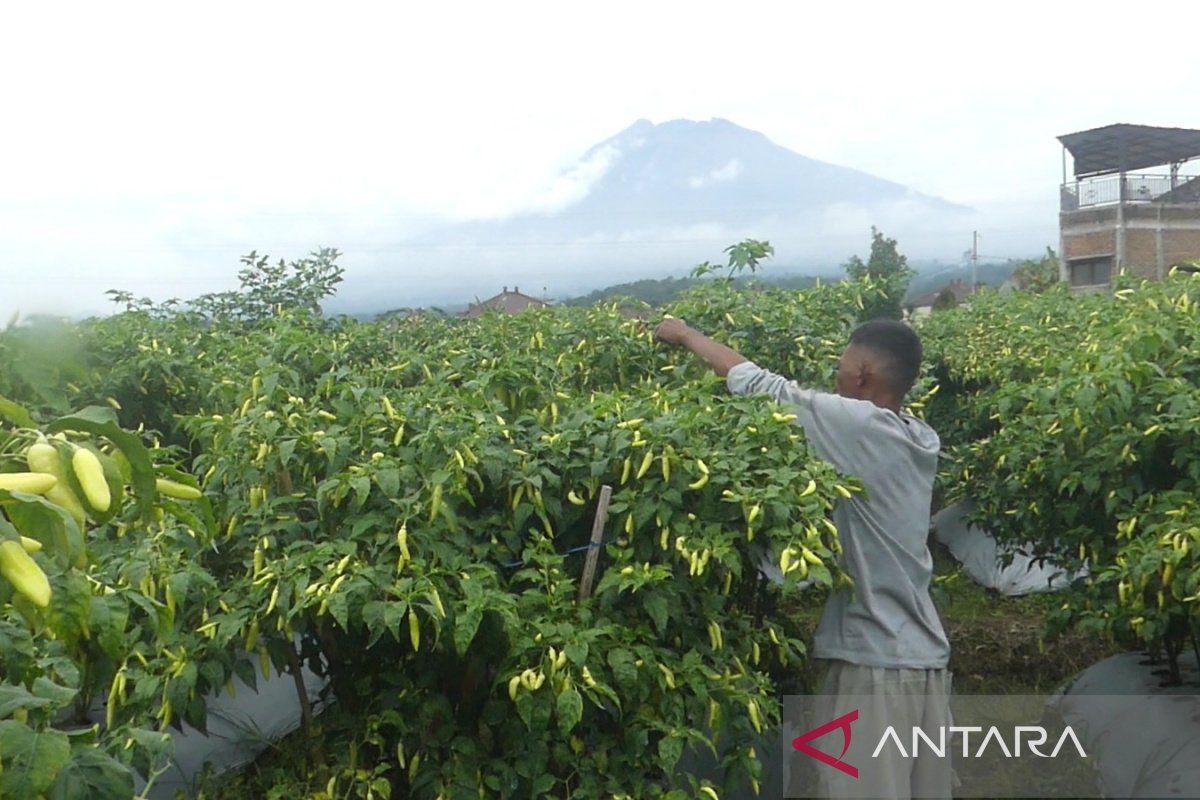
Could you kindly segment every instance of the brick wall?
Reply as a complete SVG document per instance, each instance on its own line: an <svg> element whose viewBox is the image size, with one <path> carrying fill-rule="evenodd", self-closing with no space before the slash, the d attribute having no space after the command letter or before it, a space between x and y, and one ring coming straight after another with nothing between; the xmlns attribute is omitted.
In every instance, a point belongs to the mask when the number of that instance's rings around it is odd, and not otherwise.
<svg viewBox="0 0 1200 800"><path fill-rule="evenodd" d="M1166 230L1164 234L1164 245L1165 265L1168 270L1173 265L1181 262L1200 261L1200 230Z"/></svg>
<svg viewBox="0 0 1200 800"><path fill-rule="evenodd" d="M1116 207L1110 207L1061 214L1063 256L1066 262L1112 255L1118 257L1123 268L1135 276L1150 279L1158 278L1160 260L1165 270L1176 264L1200 260L1200 205L1160 206L1129 204L1124 210L1126 223L1122 254L1116 253ZM1163 253L1159 254L1160 228Z"/></svg>
<svg viewBox="0 0 1200 800"><path fill-rule="evenodd" d="M1135 276L1152 280L1157 279L1157 235L1155 231L1144 229L1127 229L1125 235L1125 256L1122 267Z"/></svg>
<svg viewBox="0 0 1200 800"><path fill-rule="evenodd" d="M1140 229L1126 230L1124 267L1133 275L1155 280L1158 276L1158 256L1157 243L1158 235L1154 230ZM1164 271L1176 264L1200 259L1200 230L1173 230L1167 229L1162 232Z"/></svg>
<svg viewBox="0 0 1200 800"><path fill-rule="evenodd" d="M1096 256L1115 254L1115 234L1112 230L1077 234L1073 234L1066 230L1063 235L1063 246L1066 260Z"/></svg>

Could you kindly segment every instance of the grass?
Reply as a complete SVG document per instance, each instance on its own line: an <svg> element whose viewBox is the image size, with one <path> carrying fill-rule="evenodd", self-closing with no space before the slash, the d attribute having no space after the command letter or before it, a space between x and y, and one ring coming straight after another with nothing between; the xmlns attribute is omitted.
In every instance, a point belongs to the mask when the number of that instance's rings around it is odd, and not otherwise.
<svg viewBox="0 0 1200 800"><path fill-rule="evenodd" d="M1121 650L1116 645L1098 638L1070 632L1053 639L1044 638L1045 616L1063 602L1061 594L1045 593L1012 598L978 585L962 572L955 561L939 546L935 553L935 574L938 578L932 593L951 646L950 668L954 674L954 692L965 694L1028 694L1050 692L1083 669ZM809 640L817 625L824 603L823 597L808 596L788 605L785 611Z"/></svg>
<svg viewBox="0 0 1200 800"><path fill-rule="evenodd" d="M942 578L934 594L951 646L951 669L954 674L954 691L963 694L1032 694L1052 691L1085 668L1120 651L1112 642L1071 631L1052 639L1044 638L1045 616L1064 602L1061 594L1046 593L1009 597L978 585L963 573L947 554L935 551L935 558Z"/></svg>

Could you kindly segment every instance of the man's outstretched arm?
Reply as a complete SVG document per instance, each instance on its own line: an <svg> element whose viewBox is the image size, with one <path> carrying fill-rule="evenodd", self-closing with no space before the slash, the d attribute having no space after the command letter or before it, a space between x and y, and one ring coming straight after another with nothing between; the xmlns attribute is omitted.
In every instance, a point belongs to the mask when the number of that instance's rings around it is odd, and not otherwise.
<svg viewBox="0 0 1200 800"><path fill-rule="evenodd" d="M765 395L778 402L807 408L812 393L802 389L791 380L757 366L736 351L711 339L685 324L682 320L672 318L663 321L656 329L655 336L665 343L684 346L705 360L718 376L725 378L729 391L735 395ZM745 368L731 375L732 369L744 364Z"/></svg>
<svg viewBox="0 0 1200 800"><path fill-rule="evenodd" d="M726 377L731 368L748 360L736 351L711 339L685 324L682 320L671 318L660 323L655 331L656 338L666 343L685 347L706 361L719 377Z"/></svg>
<svg viewBox="0 0 1200 800"><path fill-rule="evenodd" d="M705 360L718 375L725 379L730 393L737 396L764 396L792 408L817 454L845 472L857 474L858 465L850 455L867 423L862 407L870 405L838 396L800 387L796 382L758 366L734 350L710 339L677 319L667 319L659 325L655 332L656 337L665 343L684 346Z"/></svg>

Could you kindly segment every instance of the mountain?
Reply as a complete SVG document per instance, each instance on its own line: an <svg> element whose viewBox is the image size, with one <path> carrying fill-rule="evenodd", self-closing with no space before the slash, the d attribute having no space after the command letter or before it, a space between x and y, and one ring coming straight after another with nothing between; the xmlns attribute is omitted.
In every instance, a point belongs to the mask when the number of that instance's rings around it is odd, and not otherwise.
<svg viewBox="0 0 1200 800"><path fill-rule="evenodd" d="M768 269L832 272L852 254L868 250L871 224L897 239L909 256L942 257L960 254L963 237L969 238L972 210L866 173L806 157L772 142L767 136L722 119L695 121L681 119L658 124L643 120L591 148L562 176L550 201L542 208L500 219L442 226L408 241L376 269L377 277L411 275L421 282L408 297L393 296L383 287L347 284L343 289L370 301L395 305L471 299L493 295L504 283L559 297L582 293L624 279L683 274L701 260L722 261L722 248L747 237L771 240L777 252Z"/></svg>

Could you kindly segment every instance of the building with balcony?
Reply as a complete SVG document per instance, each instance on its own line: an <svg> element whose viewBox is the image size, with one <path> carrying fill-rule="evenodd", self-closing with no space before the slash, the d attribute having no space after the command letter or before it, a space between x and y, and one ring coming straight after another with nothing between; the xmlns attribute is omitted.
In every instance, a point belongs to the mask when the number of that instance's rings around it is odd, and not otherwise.
<svg viewBox="0 0 1200 800"><path fill-rule="evenodd" d="M1117 124L1057 137L1064 147L1060 215L1061 278L1076 291L1104 291L1110 287L1112 276L1123 269L1148 279L1161 279L1171 268L1200 258L1200 130ZM1068 153L1073 167L1068 173Z"/></svg>

